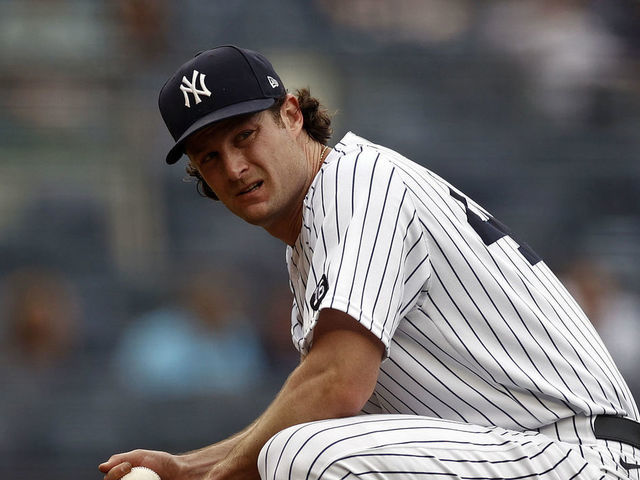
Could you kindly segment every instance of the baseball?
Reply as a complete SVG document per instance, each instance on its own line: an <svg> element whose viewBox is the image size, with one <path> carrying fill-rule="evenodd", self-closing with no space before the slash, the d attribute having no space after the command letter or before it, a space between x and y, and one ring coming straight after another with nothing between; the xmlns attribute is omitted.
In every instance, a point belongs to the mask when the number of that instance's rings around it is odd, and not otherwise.
<svg viewBox="0 0 640 480"><path fill-rule="evenodd" d="M122 477L121 476L121 480L161 480L159 475L154 471L146 467L138 466L132 468L131 471Z"/></svg>

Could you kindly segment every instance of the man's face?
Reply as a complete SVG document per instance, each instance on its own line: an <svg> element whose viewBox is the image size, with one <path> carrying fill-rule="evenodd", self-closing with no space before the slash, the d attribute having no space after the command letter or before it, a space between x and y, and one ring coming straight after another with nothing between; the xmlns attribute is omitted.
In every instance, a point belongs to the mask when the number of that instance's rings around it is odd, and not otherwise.
<svg viewBox="0 0 640 480"><path fill-rule="evenodd" d="M304 152L299 143L300 128L284 112L281 124L277 124L270 111L264 111L246 118L236 119L213 126L192 135L186 143L186 152L192 162L208 185L231 212L248 222L270 230L280 228L288 222L295 221L308 186L309 172ZM281 112L288 110L286 102Z"/></svg>

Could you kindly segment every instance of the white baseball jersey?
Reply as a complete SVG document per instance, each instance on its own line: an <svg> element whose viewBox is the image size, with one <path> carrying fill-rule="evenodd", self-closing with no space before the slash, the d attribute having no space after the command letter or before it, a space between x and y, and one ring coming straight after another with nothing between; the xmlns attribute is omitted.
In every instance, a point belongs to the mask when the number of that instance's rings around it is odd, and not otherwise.
<svg viewBox="0 0 640 480"><path fill-rule="evenodd" d="M527 246L517 242L509 230L469 198L430 171L392 151L349 133L337 144L318 173L304 199L303 226L295 245L287 248L287 262L294 299L292 325L293 342L304 356L312 346L315 323L323 307L344 311L376 335L386 348L375 391L362 412L373 415L322 421L290 427L272 438L262 450L258 464L263 479L341 479L354 475L360 478L514 478L584 479L629 478L622 464L640 462L640 452L629 445L595 439L592 422L595 415L608 414L638 418L638 411L628 387L584 313L541 259Z"/></svg>
<svg viewBox="0 0 640 480"><path fill-rule="evenodd" d="M542 432L556 439L581 443L590 426L589 419L602 413L638 418L638 409L624 380L585 314L547 266L527 245L518 242L508 229L475 202L429 170L388 149L349 133L336 145L312 183L304 201L303 226L295 245L287 248L287 261L294 298L291 335L297 348L304 356L312 346L314 326L323 307L344 311L382 340L386 350L375 391L362 413L409 414L488 427L495 426L520 432Z"/></svg>
<svg viewBox="0 0 640 480"><path fill-rule="evenodd" d="M345 311L381 339L387 349L375 393L366 409L368 413L408 413L528 431L576 414L611 414L637 416L637 409L629 390L588 319L548 267L526 246L518 243L486 211L435 174L400 155L349 133L339 142L322 167L305 198L303 228L295 245L286 251L294 298L292 338L303 355L310 349L314 325L322 307Z"/></svg>

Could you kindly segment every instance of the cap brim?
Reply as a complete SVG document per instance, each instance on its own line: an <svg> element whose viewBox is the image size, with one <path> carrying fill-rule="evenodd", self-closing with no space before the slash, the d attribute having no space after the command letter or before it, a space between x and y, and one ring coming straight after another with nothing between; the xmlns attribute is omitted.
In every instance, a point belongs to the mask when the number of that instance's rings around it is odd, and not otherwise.
<svg viewBox="0 0 640 480"><path fill-rule="evenodd" d="M200 118L190 126L176 142L166 156L166 162L169 164L174 164L179 161L184 153L184 143L189 136L199 130L213 123L240 115L258 112L266 109L272 106L275 102L275 98L262 98L243 102L225 107Z"/></svg>

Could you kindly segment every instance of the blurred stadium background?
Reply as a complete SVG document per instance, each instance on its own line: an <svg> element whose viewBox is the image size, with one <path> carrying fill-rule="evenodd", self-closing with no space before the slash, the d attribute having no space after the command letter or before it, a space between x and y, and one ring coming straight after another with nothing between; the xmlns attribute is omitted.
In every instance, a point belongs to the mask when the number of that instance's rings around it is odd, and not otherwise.
<svg viewBox="0 0 640 480"><path fill-rule="evenodd" d="M238 44L267 54L291 91L308 85L335 115L335 142L348 130L393 148L444 176L509 225L561 274L592 319L637 393L640 385L640 161L640 4L634 0L305 0L0 0L0 455L0 473L22 479L100 478L96 465L115 452L141 447L179 452L201 447L240 429L265 407L296 358L288 336L288 291L283 246L263 232L247 226L195 192L195 184L185 181L184 164L168 168L162 159L170 141L156 107L157 94L167 76L194 53L221 44Z"/></svg>

